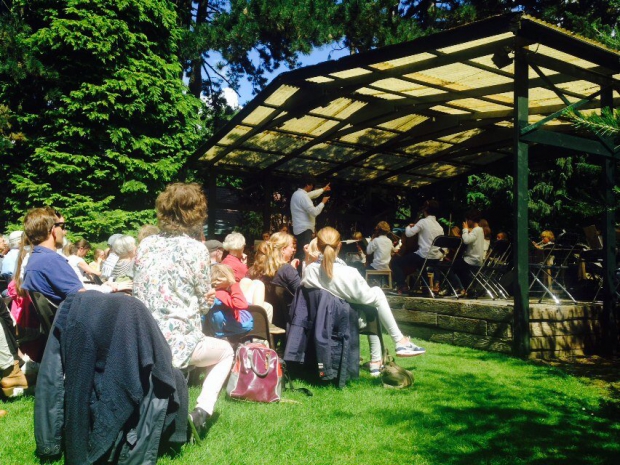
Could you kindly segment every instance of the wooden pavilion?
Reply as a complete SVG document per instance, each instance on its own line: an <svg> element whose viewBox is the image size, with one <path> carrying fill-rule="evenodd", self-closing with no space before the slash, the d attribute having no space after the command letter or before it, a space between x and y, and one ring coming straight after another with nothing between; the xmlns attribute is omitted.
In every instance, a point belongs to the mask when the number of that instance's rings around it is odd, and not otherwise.
<svg viewBox="0 0 620 465"><path fill-rule="evenodd" d="M620 104L620 54L596 42L523 14L506 14L410 41L281 74L196 152L195 158L202 161L206 173L224 172L245 173L267 181L272 175L293 178L308 174L367 185L380 185L401 189L415 189L458 176L481 171L501 160L512 164L514 177L514 258L517 285L514 300L514 352L527 357L530 351L528 280L528 182L530 146L554 146L565 152L597 154L605 174L605 211L603 220L604 266L603 312L601 318L608 353L617 343L614 316L615 227L613 190L618 149L607 139L576 129L565 113L572 111L586 114ZM215 183L211 175L209 192L211 206L217 205Z"/></svg>

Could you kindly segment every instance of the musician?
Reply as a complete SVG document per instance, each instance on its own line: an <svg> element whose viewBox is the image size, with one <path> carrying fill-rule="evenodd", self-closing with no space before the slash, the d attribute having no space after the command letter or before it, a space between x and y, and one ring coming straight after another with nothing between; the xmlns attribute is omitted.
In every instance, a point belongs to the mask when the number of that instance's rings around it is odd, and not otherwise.
<svg viewBox="0 0 620 465"><path fill-rule="evenodd" d="M399 293L407 292L408 288L405 283L406 277L403 269L409 267L420 268L427 258L431 261L438 261L442 256L441 250L437 247L431 247L434 239L444 233L443 229L436 219L436 215L439 209L439 203L433 199L425 203L421 211L423 218L407 226L405 233L407 237L418 236L418 243L419 247L417 251L400 257L394 257L392 264L393 278Z"/></svg>
<svg viewBox="0 0 620 465"><path fill-rule="evenodd" d="M535 248L539 249L543 249L554 245L555 237L553 232L549 230L546 230L541 233L540 238L541 236L541 241L537 243L533 241L532 242Z"/></svg>
<svg viewBox="0 0 620 465"><path fill-rule="evenodd" d="M370 266L372 269L379 270L388 270L390 269L389 265L395 249L393 242L388 236L391 231L390 225L386 221L381 221L376 226L371 240L368 245L366 251L368 255L373 254L373 260Z"/></svg>

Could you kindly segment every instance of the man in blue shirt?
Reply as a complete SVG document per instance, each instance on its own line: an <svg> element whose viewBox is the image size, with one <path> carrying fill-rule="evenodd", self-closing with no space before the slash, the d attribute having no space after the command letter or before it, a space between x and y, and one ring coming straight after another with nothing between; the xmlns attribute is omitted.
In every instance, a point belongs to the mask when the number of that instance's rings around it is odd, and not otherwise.
<svg viewBox="0 0 620 465"><path fill-rule="evenodd" d="M60 304L68 295L86 290L65 257L56 252L57 248L62 246L65 235L66 224L62 215L50 207L30 209L24 220L24 231L29 241L34 247L26 266L22 288L28 291L38 291L55 304Z"/></svg>

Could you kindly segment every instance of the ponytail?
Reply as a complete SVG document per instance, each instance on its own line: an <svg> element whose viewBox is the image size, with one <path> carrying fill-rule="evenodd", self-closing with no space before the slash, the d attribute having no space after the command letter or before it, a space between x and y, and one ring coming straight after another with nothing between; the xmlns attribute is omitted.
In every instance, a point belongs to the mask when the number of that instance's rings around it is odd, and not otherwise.
<svg viewBox="0 0 620 465"><path fill-rule="evenodd" d="M329 279L330 281L333 277L333 268L337 255L337 251L340 244L340 234L334 228L326 227L317 232L317 243L319 251L323 254L323 259L321 265L321 267Z"/></svg>
<svg viewBox="0 0 620 465"><path fill-rule="evenodd" d="M26 292L22 288L22 278L23 274L22 269L24 260L26 256L29 252L32 252L33 246L27 235L23 234L20 246L20 250L17 262L17 265L13 279L15 283L15 288L18 295L22 298L26 296Z"/></svg>

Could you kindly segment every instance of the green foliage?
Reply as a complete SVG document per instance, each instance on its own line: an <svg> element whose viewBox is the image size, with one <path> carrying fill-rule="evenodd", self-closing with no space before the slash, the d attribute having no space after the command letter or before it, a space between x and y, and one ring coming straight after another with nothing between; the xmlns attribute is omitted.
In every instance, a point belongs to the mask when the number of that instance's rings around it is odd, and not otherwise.
<svg viewBox="0 0 620 465"><path fill-rule="evenodd" d="M201 103L188 94L179 78L181 70L176 54L180 31L176 27L177 17L172 4L164 0L37 0L14 2L11 14L3 20L2 30L12 32L13 47L2 47L0 60L13 59L13 65L0 68L0 100L9 102L10 124L25 137L3 153L4 163L11 167L10 188L2 212L14 223L28 208L51 203L66 214L75 232L94 239L101 239L110 233L132 228L151 218L155 194L169 182L175 180L186 159L205 134L199 119Z"/></svg>

